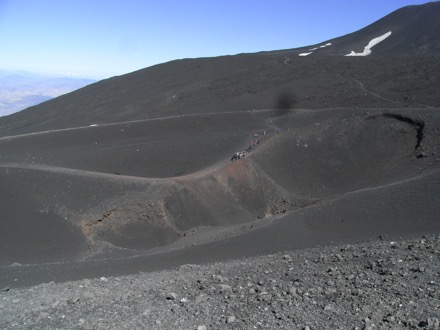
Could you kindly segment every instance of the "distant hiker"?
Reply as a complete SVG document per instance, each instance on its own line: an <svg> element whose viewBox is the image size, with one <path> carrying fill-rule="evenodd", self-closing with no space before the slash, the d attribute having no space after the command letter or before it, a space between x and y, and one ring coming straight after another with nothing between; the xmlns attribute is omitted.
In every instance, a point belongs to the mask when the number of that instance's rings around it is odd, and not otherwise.
<svg viewBox="0 0 440 330"><path fill-rule="evenodd" d="M237 152L232 156L231 161L232 161L240 159L240 152Z"/></svg>
<svg viewBox="0 0 440 330"><path fill-rule="evenodd" d="M256 144L257 146L260 142L259 139L254 139L247 149L244 150L240 152L236 152L230 159L231 161L238 160L242 157L244 157L254 149L256 148ZM258 137L258 134L256 133L253 134Z"/></svg>

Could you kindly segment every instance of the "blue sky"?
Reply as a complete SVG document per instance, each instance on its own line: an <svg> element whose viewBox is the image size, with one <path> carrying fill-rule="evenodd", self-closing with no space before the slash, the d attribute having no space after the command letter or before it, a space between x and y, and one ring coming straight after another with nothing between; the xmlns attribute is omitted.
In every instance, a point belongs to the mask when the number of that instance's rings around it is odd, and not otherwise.
<svg viewBox="0 0 440 330"><path fill-rule="evenodd" d="M406 0L204 0L0 0L0 69L27 70L43 73L80 76L99 79L130 72L156 64L179 58L214 56L300 47L314 44L358 30L403 6L425 3L429 1Z"/></svg>

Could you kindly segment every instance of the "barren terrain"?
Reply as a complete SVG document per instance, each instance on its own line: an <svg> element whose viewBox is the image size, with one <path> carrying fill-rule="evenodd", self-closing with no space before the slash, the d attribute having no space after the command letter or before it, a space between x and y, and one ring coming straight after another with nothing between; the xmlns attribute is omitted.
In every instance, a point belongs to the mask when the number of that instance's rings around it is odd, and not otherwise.
<svg viewBox="0 0 440 330"><path fill-rule="evenodd" d="M439 329L439 279L440 189L440 62L435 35L419 35L439 29L424 27L439 24L432 17L440 7L435 3L403 9L358 32L333 40L321 53L299 56L306 48L211 58L177 60L102 81L0 120L0 289L0 325L5 328L222 328L418 328ZM359 53L373 38L392 30L392 34L376 46L369 57L341 57L349 48Z"/></svg>

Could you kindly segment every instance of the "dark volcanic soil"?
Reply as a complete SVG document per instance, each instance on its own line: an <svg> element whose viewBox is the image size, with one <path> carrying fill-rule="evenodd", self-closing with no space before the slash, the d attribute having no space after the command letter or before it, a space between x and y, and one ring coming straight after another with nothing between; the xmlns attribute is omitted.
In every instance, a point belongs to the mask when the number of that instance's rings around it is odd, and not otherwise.
<svg viewBox="0 0 440 330"><path fill-rule="evenodd" d="M298 56L298 49L212 58L178 60L109 79L0 120L0 289L0 328L181 328L185 329L228 328L365 328L439 328L439 242L440 224L440 56L386 55L386 46L379 55L362 58L317 55L305 58ZM248 150L246 156L231 162L232 155ZM420 50L420 39L413 46Z"/></svg>
<svg viewBox="0 0 440 330"><path fill-rule="evenodd" d="M440 107L437 88L440 84L440 56L399 56L355 57L333 56L299 57L296 49L277 52L246 54L208 58L178 60L151 67L120 77L111 78L13 115L0 118L0 136L4 136L49 130L78 127L98 124L123 122L192 114L227 113L258 109L278 109L281 113L289 109L358 108Z"/></svg>
<svg viewBox="0 0 440 330"><path fill-rule="evenodd" d="M292 251L201 266L189 264L168 271L119 277L104 277L61 284L53 283L42 284L31 289L10 289L6 287L0 291L1 328L10 329L58 328L67 329L120 329L124 328L165 329L327 329L439 329L440 321L440 236L427 236L393 240L387 237L359 244L349 244Z"/></svg>
<svg viewBox="0 0 440 330"><path fill-rule="evenodd" d="M301 243L290 243L285 233L293 230L305 234L299 225L305 213L310 214L304 223L310 225L316 221L321 225L310 233L325 240L356 239L400 230L400 234L438 230L439 209L435 201L438 194L439 113L437 109L366 110L294 110L280 116L270 110L202 115L57 131L4 138L0 140L2 189L6 202L2 210L1 265L73 262L95 258L104 259L122 255L143 255L153 248L169 246L172 250L244 234L249 230L259 236L256 223L271 224L263 230L279 237L277 241L269 240L262 245L250 238L251 251L269 252L280 246L275 242L286 242L286 249L305 245ZM229 160L234 151L246 149L249 145L254 147L248 156L233 162ZM351 214L357 215L341 227L339 233L334 232L335 223ZM180 138L176 133L179 128L191 133ZM38 235L33 234L43 228L49 228Z"/></svg>

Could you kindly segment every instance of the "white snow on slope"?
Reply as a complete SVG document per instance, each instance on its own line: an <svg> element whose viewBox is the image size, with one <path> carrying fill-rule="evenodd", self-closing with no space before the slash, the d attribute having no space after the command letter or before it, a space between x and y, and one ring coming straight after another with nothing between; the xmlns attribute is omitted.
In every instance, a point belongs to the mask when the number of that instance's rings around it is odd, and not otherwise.
<svg viewBox="0 0 440 330"><path fill-rule="evenodd" d="M347 56L366 56L371 54L371 48L384 40L389 37L392 33L391 30L383 35L375 38L370 41L366 47L365 47L363 52L361 53L356 53L353 51L351 51L351 53L344 55Z"/></svg>
<svg viewBox="0 0 440 330"><path fill-rule="evenodd" d="M333 44L331 43L327 43L323 45L321 45L321 46L310 49L309 48L309 52L303 53L298 54L298 56L307 56L313 53L313 51L314 51L320 48L324 48L329 46Z"/></svg>

